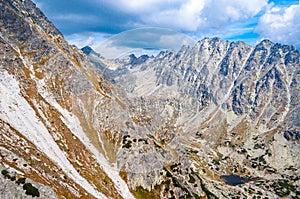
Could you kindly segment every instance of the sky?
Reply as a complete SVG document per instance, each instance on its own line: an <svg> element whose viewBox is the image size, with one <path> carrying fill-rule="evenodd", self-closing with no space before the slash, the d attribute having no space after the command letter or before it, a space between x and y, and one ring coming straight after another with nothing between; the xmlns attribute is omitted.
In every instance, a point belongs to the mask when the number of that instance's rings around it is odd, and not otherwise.
<svg viewBox="0 0 300 199"><path fill-rule="evenodd" d="M63 34L69 43L77 45L80 48L87 45L97 48L108 40L125 31L139 30L145 28L157 28L157 30L170 30L178 33L177 38L179 34L186 35L182 36L183 40L170 39L170 46L172 46L171 42L184 43L188 37L196 41L208 37L217 37L228 40L233 41L241 40L249 44L254 45L263 39L269 39L274 42L292 45L300 49L300 0L112 0L33 0L37 5L56 26ZM149 40L149 46L154 42L149 38L141 38L133 31L130 35L136 35L137 39ZM166 36L164 31L161 31L162 36Z"/></svg>
<svg viewBox="0 0 300 199"><path fill-rule="evenodd" d="M92 47L96 52L100 53L103 57L112 59L119 58L123 57L130 54L135 54L137 57L144 54L153 55L157 55L160 51L165 50L179 50L183 45L188 46L193 46L197 41L185 34L175 31L171 29L152 27L148 27L146 28L139 28L126 31L122 32L111 37L103 42L100 42Z"/></svg>

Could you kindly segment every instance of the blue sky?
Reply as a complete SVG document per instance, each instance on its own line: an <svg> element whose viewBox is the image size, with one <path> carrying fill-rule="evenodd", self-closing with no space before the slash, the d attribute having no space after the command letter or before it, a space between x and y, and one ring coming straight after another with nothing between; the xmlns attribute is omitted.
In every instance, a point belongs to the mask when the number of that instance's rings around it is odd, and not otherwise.
<svg viewBox="0 0 300 199"><path fill-rule="evenodd" d="M261 40L266 38L276 42L293 45L300 49L300 5L299 0L194 0L91 0L33 0L37 5L58 28L69 42L80 47L86 45L97 46L107 39L119 33L137 28L154 27L170 29L180 33L185 34L195 40L200 40L204 37L217 37L234 41L241 40L253 45Z"/></svg>

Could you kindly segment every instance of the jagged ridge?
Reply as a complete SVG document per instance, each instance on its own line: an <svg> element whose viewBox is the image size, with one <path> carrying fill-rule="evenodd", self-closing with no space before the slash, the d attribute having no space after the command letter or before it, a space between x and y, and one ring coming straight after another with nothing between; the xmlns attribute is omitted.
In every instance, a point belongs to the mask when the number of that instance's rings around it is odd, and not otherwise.
<svg viewBox="0 0 300 199"><path fill-rule="evenodd" d="M299 139L289 142L288 134L294 137L299 134L299 73L300 59L299 52L292 46L277 44L264 40L255 47L250 46L242 42L234 42L224 41L217 38L205 38L192 47L184 46L179 52L169 51L162 52L155 57L149 57L138 63L132 61L133 55L113 62L109 62L98 56L90 56L91 60L98 65L104 76L112 82L125 90L131 105L132 116L137 124L147 127L150 131L159 145L165 149L173 145L174 140L178 140L182 147L186 150L195 151L202 156L192 154L188 155L194 165L198 165L200 170L208 167L199 165L199 162L208 162L221 157L215 157L215 152L228 157L234 162L234 167L237 168L236 162L243 162L246 167L247 172L265 178L261 171L267 172L274 171L289 176L284 179L293 179L292 175L299 175ZM211 167L207 168L218 176L226 174L229 162L222 166L215 168ZM131 150L124 156L128 159L125 164L130 165L132 158L139 162L139 157L130 155ZM288 165L297 168L295 173L287 171ZM245 170L241 168L233 170L245 176ZM265 195L272 194L266 188L262 188ZM282 159L287 164L282 164L278 159ZM242 150L245 156L238 155ZM130 172L132 168L128 167L126 172ZM157 182L153 177L152 185ZM143 182L141 186L148 187ZM263 145L264 152L259 146ZM163 161L171 164L167 159ZM220 195L219 190L214 191ZM275 178L267 178L268 181ZM295 183L300 179L294 179Z"/></svg>

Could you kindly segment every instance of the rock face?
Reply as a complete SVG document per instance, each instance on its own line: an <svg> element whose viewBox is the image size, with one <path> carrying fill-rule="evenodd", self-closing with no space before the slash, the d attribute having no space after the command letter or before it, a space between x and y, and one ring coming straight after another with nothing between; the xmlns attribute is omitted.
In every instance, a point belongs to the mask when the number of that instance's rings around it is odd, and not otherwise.
<svg viewBox="0 0 300 199"><path fill-rule="evenodd" d="M222 193L231 197L241 194L240 190L233 190L229 193L225 194L226 190L212 181L220 181L219 176L232 173L248 177L257 177L268 185L245 185L247 190L243 195L249 195L248 189L256 189L255 193L249 194L258 196L260 192L270 197L287 196L296 196L299 185L299 175L300 149L298 136L300 128L299 96L300 60L299 53L294 47L273 43L265 39L255 47L250 46L242 42L233 42L223 41L217 38L205 38L197 43L194 47L184 47L178 52L168 51L162 52L155 57L149 57L138 63L132 61L132 56L126 57L122 60L116 60L109 63L98 56L88 56L99 68L105 77L126 93L129 101L131 113L135 123L147 128L158 147L166 153L178 143L184 152L180 156L186 160L177 159L170 154L163 156L157 156L157 160L149 159L148 162L157 162L161 165L176 165L182 161L198 172L216 196L223 197ZM140 150L137 144L132 144L129 151L118 157L125 162L127 172L140 170L145 167L149 168L145 162L138 170L136 162L141 162L140 155L134 155L132 151ZM288 181L291 190L286 192L280 191L284 186L277 185ZM155 178L149 181L153 186L158 183ZM186 166L180 166L180 171L185 170ZM134 173L129 179L136 179ZM136 178L140 178L140 174L136 174ZM140 181L134 180L133 185ZM147 188L147 183L141 185ZM147 157L147 152L142 157Z"/></svg>
<svg viewBox="0 0 300 199"><path fill-rule="evenodd" d="M75 47L68 45L61 34L30 0L0 0L0 94L1 98L0 105L0 156L1 164L4 169L13 169L17 171L17 178L24 177L38 183L48 186L61 198L134 198L125 182L119 175L118 169L112 164L115 160L107 160L105 147L109 147L111 154L115 152L114 146L119 146L118 140L121 135L114 135L110 134L106 136L101 123L97 119L98 111L109 113L111 107L122 109L115 113L122 113L123 108L118 104L122 101L117 102L113 96L113 87L100 76L96 74L94 67L82 52ZM114 138L115 142L108 142Z"/></svg>
<svg viewBox="0 0 300 199"><path fill-rule="evenodd" d="M299 52L292 47L273 43L266 40L254 47L240 42L223 41L217 38L206 38L200 41L193 47L184 47L178 52L168 51L162 52L156 57L143 56L138 58L133 55L118 60L106 60L89 48L84 48L83 52L67 44L62 35L30 0L0 0L0 140L1 198L18 198L31 197L24 189L20 179L26 178L27 188L33 186L39 193L41 198L126 198L224 198L264 196L268 198L288 197L295 198L299 197L300 156L299 151L300 114L299 105L300 59ZM242 184L233 187L225 184L220 177L229 174L239 175L243 179L252 179Z"/></svg>
<svg viewBox="0 0 300 199"><path fill-rule="evenodd" d="M15 171L9 171L4 168L0 167L1 171L0 181L1 185L0 190L0 194L1 198L14 199L20 199L36 197L54 199L58 199L58 198L55 194L51 188L35 182L29 179L23 178L18 178L16 177L17 175Z"/></svg>

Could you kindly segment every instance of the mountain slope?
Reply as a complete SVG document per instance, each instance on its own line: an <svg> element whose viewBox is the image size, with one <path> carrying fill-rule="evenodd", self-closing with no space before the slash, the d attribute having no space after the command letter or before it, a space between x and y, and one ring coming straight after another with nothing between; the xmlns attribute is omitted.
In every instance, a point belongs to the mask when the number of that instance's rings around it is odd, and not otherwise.
<svg viewBox="0 0 300 199"><path fill-rule="evenodd" d="M44 16L31 1L1 1L1 39L1 99L1 108L0 117L1 125L2 165L16 170L18 177L26 177L51 187L61 197L89 197L104 198L108 197L119 198L128 198L133 197L124 181L120 178L117 169L113 168L103 156L91 143L84 131L77 116L72 113L78 99L83 95L105 101L109 98L101 86L102 79L97 82L93 67L79 50L67 44L59 32Z"/></svg>
<svg viewBox="0 0 300 199"><path fill-rule="evenodd" d="M294 47L272 43L266 39L254 47L241 42L233 42L223 41L217 38L205 38L197 43L194 47L184 47L178 52L161 52L158 56L145 59L142 63L135 64L131 57L106 63L99 55L90 55L90 60L96 63L106 78L119 87L125 90L131 105L132 117L137 124L144 126L151 131L158 145L168 151L168 147L176 140L187 153L189 163L196 167L206 182L217 181L220 176L233 173L239 175L257 177L264 180L266 185L256 187L256 189L262 189L264 194L274 198L282 194L266 187L286 180L294 186L299 187L299 177L300 160L299 132L300 128L299 123L299 82L300 58L299 53ZM213 192L219 195L220 191L212 187ZM223 195L227 190L219 187ZM212 182L213 186L219 186Z"/></svg>

